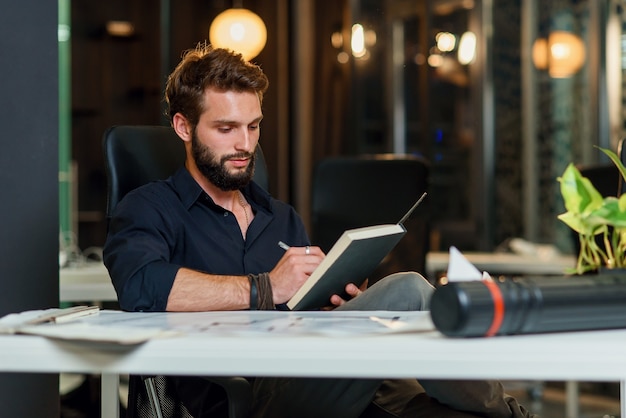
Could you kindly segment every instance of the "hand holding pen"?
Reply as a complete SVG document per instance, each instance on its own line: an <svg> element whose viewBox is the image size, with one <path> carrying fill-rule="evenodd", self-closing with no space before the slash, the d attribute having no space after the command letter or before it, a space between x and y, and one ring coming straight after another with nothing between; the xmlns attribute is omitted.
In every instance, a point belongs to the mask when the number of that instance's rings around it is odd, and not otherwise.
<svg viewBox="0 0 626 418"><path fill-rule="evenodd" d="M322 250L316 246L293 247L281 241L277 244L286 251L274 268L270 273L275 303L283 303L288 301L302 285L315 269L321 262L325 256Z"/></svg>
<svg viewBox="0 0 626 418"><path fill-rule="evenodd" d="M362 293L367 287L368 282L366 279L363 284L360 288L352 283L346 285L345 292L350 298L356 297ZM333 306L324 309L331 309L337 306L344 304L346 300L340 296L335 294L331 296L330 301ZM278 241L278 246L286 251L288 251L293 248L295 252L300 252L301 247L292 247L282 241ZM318 247L304 246L304 257L311 255L312 249L319 249Z"/></svg>

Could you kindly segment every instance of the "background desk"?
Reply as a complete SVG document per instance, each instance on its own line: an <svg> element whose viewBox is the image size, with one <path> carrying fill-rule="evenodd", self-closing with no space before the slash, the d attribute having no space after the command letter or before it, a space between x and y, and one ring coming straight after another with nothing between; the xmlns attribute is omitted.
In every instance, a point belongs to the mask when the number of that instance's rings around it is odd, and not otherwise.
<svg viewBox="0 0 626 418"><path fill-rule="evenodd" d="M480 271L485 271L489 273L493 276L502 275L563 275L566 269L576 267L576 257L567 255L562 255L551 257L543 257L513 254L514 253L486 253L470 252L463 254L468 260L472 264ZM439 277L440 273L445 273L448 267L449 257L449 252L428 252L426 258L426 270L427 278L432 282L436 281Z"/></svg>
<svg viewBox="0 0 626 418"><path fill-rule="evenodd" d="M59 270L59 280L60 302L102 302L117 301L117 297L107 270L101 262L88 262L71 267L64 267Z"/></svg>
<svg viewBox="0 0 626 418"><path fill-rule="evenodd" d="M266 337L255 334L225 335L193 334L172 338L154 339L140 345L126 346L52 340L43 337L7 335L0 336L0 372L70 372L103 374L103 418L116 417L118 413L117 374L237 375L323 377L346 377L478 379L493 378L500 379L614 381L626 381L626 330L604 331L499 337L484 339L449 339L434 331L404 334L365 336L316 335L298 336L273 335ZM622 416L626 416L624 405L624 386L622 382Z"/></svg>
<svg viewBox="0 0 626 418"><path fill-rule="evenodd" d="M536 275L562 275L566 269L575 267L576 260L574 256L562 256L547 258L520 255L508 253L463 253L466 258L481 271L486 271L493 275L515 275L519 274ZM60 302L74 302L97 301L103 302L117 301L117 296L109 278L108 272L101 262L90 262L73 267L60 268ZM426 257L426 273L429 280L433 281L437 279L439 274L446 271L448 266L449 256L448 252L429 252Z"/></svg>

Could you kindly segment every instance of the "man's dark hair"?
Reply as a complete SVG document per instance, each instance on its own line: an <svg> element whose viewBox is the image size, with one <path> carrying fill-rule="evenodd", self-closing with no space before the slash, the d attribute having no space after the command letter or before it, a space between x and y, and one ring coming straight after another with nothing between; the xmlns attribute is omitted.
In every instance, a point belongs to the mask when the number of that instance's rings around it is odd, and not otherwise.
<svg viewBox="0 0 626 418"><path fill-rule="evenodd" d="M167 114L171 121L174 115L180 113L195 127L203 110L203 94L208 87L220 91L255 92L262 104L263 95L269 86L269 81L259 66L244 60L242 55L226 49L214 48L207 44L199 44L196 48L189 50L184 53L181 61L168 78L165 90L165 100L168 106Z"/></svg>

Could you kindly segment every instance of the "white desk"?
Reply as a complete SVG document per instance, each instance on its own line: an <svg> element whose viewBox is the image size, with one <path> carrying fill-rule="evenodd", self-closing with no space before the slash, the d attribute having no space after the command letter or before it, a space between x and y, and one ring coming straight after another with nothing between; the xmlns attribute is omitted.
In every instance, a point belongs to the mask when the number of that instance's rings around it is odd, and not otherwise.
<svg viewBox="0 0 626 418"><path fill-rule="evenodd" d="M474 379L493 378L500 379L614 381L626 381L626 330L585 332L472 339L449 339L434 331L404 334L358 336L318 335L296 336L274 335L268 338L258 334L225 335L193 334L164 339L154 339L137 346L104 345L92 343L59 341L36 336L0 336L0 372L70 372L103 374L103 417L117 417L117 374L234 375L333 377L428 378ZM626 409L622 403L622 416L626 416ZM625 387L622 382L622 401Z"/></svg>
<svg viewBox="0 0 626 418"><path fill-rule="evenodd" d="M90 262L73 267L64 267L59 270L59 280L60 302L100 302L117 301L117 296L110 279L108 272L105 267L101 262Z"/></svg>
<svg viewBox="0 0 626 418"><path fill-rule="evenodd" d="M462 254L479 270L488 272L493 275L515 275L519 274L530 275L563 275L566 269L576 267L576 257L568 255L562 255L551 257L528 256L509 253L488 253L470 252ZM438 273L447 271L449 256L449 252L428 252L426 258L426 273L429 280L436 280Z"/></svg>

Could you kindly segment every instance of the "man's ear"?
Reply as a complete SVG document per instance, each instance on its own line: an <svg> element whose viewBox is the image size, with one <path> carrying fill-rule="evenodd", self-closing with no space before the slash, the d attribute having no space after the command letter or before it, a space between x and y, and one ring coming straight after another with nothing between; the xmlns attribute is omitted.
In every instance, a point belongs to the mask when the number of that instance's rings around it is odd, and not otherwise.
<svg viewBox="0 0 626 418"><path fill-rule="evenodd" d="M186 142L190 142L192 138L192 129L191 125L185 117L181 113L176 113L172 119L172 125L175 131L182 140Z"/></svg>

